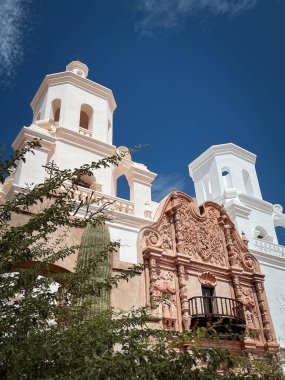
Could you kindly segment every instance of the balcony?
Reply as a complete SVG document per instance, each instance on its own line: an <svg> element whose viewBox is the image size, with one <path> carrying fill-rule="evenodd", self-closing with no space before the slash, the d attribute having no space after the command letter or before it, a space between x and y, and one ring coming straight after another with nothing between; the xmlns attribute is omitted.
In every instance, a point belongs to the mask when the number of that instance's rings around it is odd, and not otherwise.
<svg viewBox="0 0 285 380"><path fill-rule="evenodd" d="M189 302L190 314L192 318L191 325L191 329L194 330L198 327L204 327L208 328L213 326L218 333L230 334L228 333L237 334L242 334L245 330L245 319L243 305L241 302L234 299L223 297L217 297L213 296L209 297L201 296L189 298Z"/></svg>

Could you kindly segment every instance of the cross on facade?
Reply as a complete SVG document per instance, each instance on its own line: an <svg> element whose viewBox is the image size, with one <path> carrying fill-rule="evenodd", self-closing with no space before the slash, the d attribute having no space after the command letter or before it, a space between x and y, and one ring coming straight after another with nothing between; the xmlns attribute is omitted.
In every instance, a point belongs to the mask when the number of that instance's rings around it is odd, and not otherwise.
<svg viewBox="0 0 285 380"><path fill-rule="evenodd" d="M59 171L59 167L54 163L54 160L51 160L53 161L47 163L46 165L42 165L43 168L45 168L45 170L49 175L49 179L50 179L54 176L54 172L58 172Z"/></svg>

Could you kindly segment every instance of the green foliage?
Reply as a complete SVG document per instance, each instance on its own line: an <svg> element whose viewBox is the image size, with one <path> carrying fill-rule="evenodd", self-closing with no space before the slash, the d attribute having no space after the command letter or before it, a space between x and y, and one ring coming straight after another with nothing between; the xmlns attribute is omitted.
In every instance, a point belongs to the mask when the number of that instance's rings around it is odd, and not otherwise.
<svg viewBox="0 0 285 380"><path fill-rule="evenodd" d="M274 355L265 362L250 361L249 354L235 358L226 350L220 348L212 349L198 348L208 332L204 331L181 333L148 328L152 318L150 311L145 308L117 314L109 306L109 291L121 281L127 281L144 269L140 265L132 267L116 276L110 277L109 266L110 256L120 245L116 242L110 242L104 223L111 218L105 206L91 212L88 203L74 203L72 194L76 187L76 182L81 176L90 174L95 170L118 164L122 157L118 154L74 170L59 170L46 182L28 189L0 206L0 360L0 378L9 380L20 379L35 380L39 379L82 380L86 379L108 380L123 379L127 380L216 379L282 379L278 363ZM0 163L0 181L3 182L18 160L24 160L25 154L38 147L40 142L31 142L24 150L15 153L10 160ZM54 266L57 261L79 252L79 265L74 273L54 271ZM81 246L69 244L69 232L75 228L84 232ZM32 209L42 204L42 209L35 214ZM79 210L83 210L84 217L78 217ZM276 360L276 366L271 365Z"/></svg>

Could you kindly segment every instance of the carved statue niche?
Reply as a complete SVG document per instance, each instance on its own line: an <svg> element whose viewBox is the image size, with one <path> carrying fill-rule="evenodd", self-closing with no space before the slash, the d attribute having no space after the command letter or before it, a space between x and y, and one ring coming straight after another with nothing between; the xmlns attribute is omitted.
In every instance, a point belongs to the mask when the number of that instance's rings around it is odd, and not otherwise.
<svg viewBox="0 0 285 380"><path fill-rule="evenodd" d="M252 289L243 287L241 288L242 296L242 301L244 305L245 309L245 315L246 323L248 331L255 330L259 328L259 323L257 310L256 306Z"/></svg>
<svg viewBox="0 0 285 380"><path fill-rule="evenodd" d="M172 272L160 271L159 272L157 279L154 285L155 295L157 302L157 306L162 319L162 323L164 328L170 330L175 330L177 327L177 308L176 291L174 279L174 275Z"/></svg>

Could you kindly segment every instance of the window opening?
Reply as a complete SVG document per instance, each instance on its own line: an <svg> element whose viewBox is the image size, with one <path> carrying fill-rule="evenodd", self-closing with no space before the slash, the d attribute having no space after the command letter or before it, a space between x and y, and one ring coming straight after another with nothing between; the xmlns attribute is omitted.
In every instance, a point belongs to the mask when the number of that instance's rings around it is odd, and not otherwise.
<svg viewBox="0 0 285 380"><path fill-rule="evenodd" d="M80 119L79 124L80 128L85 128L83 129L91 130L92 128L92 121L93 111L92 107L87 104L83 104L81 107L80 114Z"/></svg>
<svg viewBox="0 0 285 380"><path fill-rule="evenodd" d="M85 113L87 112L81 111L80 114L80 127L83 128L88 129L89 125L89 118L87 114Z"/></svg>
<svg viewBox="0 0 285 380"><path fill-rule="evenodd" d="M213 312L213 300L212 298L214 294L214 289L212 288L202 286L203 305L205 315L214 313Z"/></svg>
<svg viewBox="0 0 285 380"><path fill-rule="evenodd" d="M242 173L245 189L246 193L249 195L253 195L253 190L252 185L249 174L246 170L243 170Z"/></svg>
<svg viewBox="0 0 285 380"><path fill-rule="evenodd" d="M60 116L61 104L61 100L59 99L55 99L54 101L53 99L52 106L52 118L54 122L59 122Z"/></svg>
<svg viewBox="0 0 285 380"><path fill-rule="evenodd" d="M116 196L123 199L129 200L130 198L130 187L126 177L124 176L126 175L122 175L117 179L116 192Z"/></svg>
<svg viewBox="0 0 285 380"><path fill-rule="evenodd" d="M225 188L231 188L233 187L232 182L232 180L230 172L228 169L223 169L221 175L222 175L223 183Z"/></svg>

